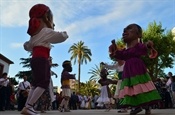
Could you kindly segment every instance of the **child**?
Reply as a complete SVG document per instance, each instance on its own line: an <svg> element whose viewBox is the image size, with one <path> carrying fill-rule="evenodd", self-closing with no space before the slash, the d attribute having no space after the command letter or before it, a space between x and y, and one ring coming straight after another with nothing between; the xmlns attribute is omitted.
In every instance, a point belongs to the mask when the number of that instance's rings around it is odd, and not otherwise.
<svg viewBox="0 0 175 115"><path fill-rule="evenodd" d="M135 109L131 110L130 115L135 115L140 112L142 111L143 104L144 105L145 113L146 115L150 115L151 113L150 107L148 105L161 99L161 98L149 75L147 71L147 69L141 58L142 55L147 55L148 51L148 49L150 49L152 54L149 58L155 58L157 55L157 53L153 47L153 43L150 41L145 44L141 43L142 31L141 27L139 25L135 24L131 24L124 28L123 35L123 40L126 44L128 48L121 51L117 50L114 52L112 52L111 58L125 60L125 64L122 76L122 81L119 96L120 97L122 106L128 107L126 106L136 107Z"/></svg>
<svg viewBox="0 0 175 115"><path fill-rule="evenodd" d="M33 108L34 103L35 103L49 85L50 81L50 67L48 59L50 55L51 43L60 43L65 41L68 37L67 33L65 32L58 32L54 31L53 15L49 7L43 4L36 4L30 9L29 14L30 19L29 22L29 27L27 32L31 37L29 41L25 42L24 47L25 51L29 51L32 53L31 66L33 78L32 79L32 87L30 91L29 95L24 108L23 109L21 113L27 114L30 115L37 115L36 111Z"/></svg>
<svg viewBox="0 0 175 115"><path fill-rule="evenodd" d="M97 82L99 82L100 85L101 83L102 88L101 86L101 91L100 96L97 100L98 105L96 106L102 106L104 104L106 108L106 111L109 111L111 108L111 100L112 98L110 90L108 85L111 84L117 84L117 81L116 80L112 80L107 78L108 72L105 68L103 68L100 73L101 79Z"/></svg>
<svg viewBox="0 0 175 115"><path fill-rule="evenodd" d="M61 83L62 87L61 85L62 90L62 94L63 98L59 108L60 113L61 112L63 111L63 107L64 107L64 111L66 112L70 112L70 110L68 108L69 100L71 96L70 83L70 79L75 79L75 74L71 74L68 72L72 72L72 69L71 62L67 60L65 61L64 61L62 65L63 69L61 76Z"/></svg>

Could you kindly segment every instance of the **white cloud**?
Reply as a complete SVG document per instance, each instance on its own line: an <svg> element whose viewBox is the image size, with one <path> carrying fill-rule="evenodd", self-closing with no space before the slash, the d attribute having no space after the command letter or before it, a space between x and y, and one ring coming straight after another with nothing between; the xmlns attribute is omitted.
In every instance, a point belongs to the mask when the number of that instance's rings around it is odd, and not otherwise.
<svg viewBox="0 0 175 115"><path fill-rule="evenodd" d="M152 19L155 19L154 15L155 11L149 12L148 11L148 5L151 9L157 2L153 2L135 1L125 0L124 2L123 0L117 1L112 0L106 1L100 0L96 0L92 2L87 0L82 1L74 0L76 1L64 0L55 1L41 0L37 0L37 2L33 1L34 0L26 1L6 0L1 0L0 5L1 7L1 21L0 26L7 27L11 27L11 26L15 27L22 26L28 26L28 13L30 8L35 4L39 3L43 3L49 6L51 9L53 13L54 17L54 21L56 26L55 30L57 30L61 31L65 30L68 32L69 36L76 36L76 40L80 40L77 38L83 38L82 34L99 27L102 31L102 34L105 34L106 28L115 27L116 25L116 29L119 25L125 25L131 22L136 21L134 22L144 21ZM162 5L157 3L156 7L160 8ZM157 9L154 6L153 9ZM165 16L162 13L161 16Z"/></svg>
<svg viewBox="0 0 175 115"><path fill-rule="evenodd" d="M39 3L44 1L42 0L37 0L37 2L33 1L25 1L19 0L21 1L13 0L1 0L0 3L0 16L1 14L0 19L1 21L0 26L7 27L11 27L26 26L28 23L29 16L28 15L29 10L34 4ZM47 4L50 2L46 2Z"/></svg>
<svg viewBox="0 0 175 115"><path fill-rule="evenodd" d="M69 13L71 16L61 14L61 17L57 16L55 14L56 25L56 30L66 30L69 34L69 36L76 36L77 38L76 39L72 40L70 38L70 42L76 42L76 40L80 40L78 38L81 38L86 36L81 36L83 32L84 33L85 33L90 30L101 27L102 29L103 27L106 31L105 26L110 27L110 26L112 27L113 22L118 23L122 22L120 21L126 19L128 15L132 15L131 14L133 9L135 12L135 10L139 11L139 9L142 5L142 3L140 2L136 2L135 4L131 4L131 5L127 7L132 10L126 10L126 4L123 2L114 2L110 3L111 2L106 2L104 3L100 3L102 4L98 6L102 6L103 8L98 9L101 10L107 7L104 5L104 6L102 5L104 4L108 5L111 4L107 11L106 9L104 12L105 13L98 13L98 15L92 16L90 15L80 19L76 20L75 19L72 23L66 24L62 22L65 22L59 19L60 18L64 15L64 19L65 20L69 18L71 18L72 14L81 15L81 13L84 13L85 15L86 11L84 10L83 9L84 5L82 5L82 4L73 10L72 11L74 5L64 12L66 14L65 12L69 12ZM95 7L96 6L95 4L91 4L91 7ZM104 33L102 32L101 34L105 34L105 31ZM60 26L63 27L65 28L60 28ZM79 12L79 14L75 14L78 12ZM62 12L58 13L59 15ZM60 7L64 7L66 6L62 6ZM129 1L128 5L130 3ZM69 16L67 17L65 17L65 16ZM82 12L80 11L83 10Z"/></svg>
<svg viewBox="0 0 175 115"><path fill-rule="evenodd" d="M23 44L25 43L11 43L10 46L12 48L16 48L14 49L19 48L23 48Z"/></svg>

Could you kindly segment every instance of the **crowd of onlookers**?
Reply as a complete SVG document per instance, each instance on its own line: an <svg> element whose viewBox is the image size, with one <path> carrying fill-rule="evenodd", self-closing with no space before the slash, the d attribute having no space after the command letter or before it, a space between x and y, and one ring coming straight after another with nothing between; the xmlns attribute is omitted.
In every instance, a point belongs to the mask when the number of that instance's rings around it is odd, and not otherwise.
<svg viewBox="0 0 175 115"><path fill-rule="evenodd" d="M162 98L162 100L156 105L154 107L163 109L164 108L175 108L175 76L173 76L171 72L169 72L167 77L163 78L164 79L157 78L155 82L154 82L157 89L159 93Z"/></svg>
<svg viewBox="0 0 175 115"><path fill-rule="evenodd" d="M169 108L175 108L175 75L174 77L170 71L167 76L163 78L157 78L154 82L155 85L162 98L157 104L152 105L152 108L164 109ZM102 107L97 107L98 103L96 102L99 96L99 95L90 96L86 95L84 95L77 93L73 92L70 99L69 103L69 107L71 110L82 109L97 109L104 108L104 106ZM52 102L52 105L49 109L57 110L58 109L62 99L62 95L61 92L59 93L55 93L55 100L56 101ZM117 102L119 101L114 98L113 97L114 101L111 103L113 108L120 108L119 104Z"/></svg>
<svg viewBox="0 0 175 115"><path fill-rule="evenodd" d="M171 72L169 72L167 77L161 78L157 78L154 82L156 87L162 98L158 104L152 105L152 108L157 108L161 109L170 108L175 108L175 76L173 76ZM14 86L11 83L9 79L7 79L7 74L3 74L1 78L0 79L0 109L1 111L8 110L14 110L18 109L19 101L19 96L18 92L14 90ZM73 92L70 98L69 105L70 110L85 109L99 109L104 107L98 107L96 102L99 96L98 95L90 96L86 95L82 95L78 93ZM54 95L55 99L53 102L49 101L43 103L46 110L58 110L60 104L63 98L61 93L55 92ZM112 102L113 108L119 108L118 105L118 101L114 99L114 100L113 104ZM41 100L43 99L47 99L47 95L43 95L41 98ZM39 100L35 105L36 109L40 103ZM7 80L6 81L2 83L3 80Z"/></svg>
<svg viewBox="0 0 175 115"><path fill-rule="evenodd" d="M14 86L11 81L11 79L7 77L7 73L3 73L1 77L0 75L0 111L9 110L14 110L14 106L16 102L15 97L14 87L12 86Z"/></svg>
<svg viewBox="0 0 175 115"><path fill-rule="evenodd" d="M157 104L152 105L152 108L161 109L171 108L175 108L175 76L173 76L171 72L169 72L167 77L161 78L157 78L154 82L155 85L162 98ZM90 96L86 95L84 95L77 93L73 92L70 99L69 104L69 106L70 110L85 109L97 109L104 108L104 106L102 107L98 107L97 98L98 100L99 95ZM55 100L56 101L52 102L52 106L49 108L48 106L48 110L49 109L57 110L58 109L62 99L62 95L61 92L59 93L55 93ZM119 101L114 98L114 102L111 103L113 108L120 108L119 104L117 102Z"/></svg>

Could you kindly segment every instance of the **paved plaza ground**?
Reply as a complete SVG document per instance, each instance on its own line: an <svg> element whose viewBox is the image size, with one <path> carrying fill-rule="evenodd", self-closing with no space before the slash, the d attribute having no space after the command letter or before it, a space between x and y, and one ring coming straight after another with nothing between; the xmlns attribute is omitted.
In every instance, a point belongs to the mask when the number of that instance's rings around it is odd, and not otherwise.
<svg viewBox="0 0 175 115"><path fill-rule="evenodd" d="M117 113L117 111L118 110L114 109L108 112L103 112L106 111L101 109L99 110L73 110L70 112L62 112L62 113L58 111L54 110L55 111L47 111L47 113L43 113L39 115L129 115L129 110L128 113ZM151 115L175 115L175 109L154 109L153 108L152 113ZM3 111L5 112L0 112L0 115L20 115L20 112L16 111ZM144 115L144 111L143 111L138 114L139 115Z"/></svg>

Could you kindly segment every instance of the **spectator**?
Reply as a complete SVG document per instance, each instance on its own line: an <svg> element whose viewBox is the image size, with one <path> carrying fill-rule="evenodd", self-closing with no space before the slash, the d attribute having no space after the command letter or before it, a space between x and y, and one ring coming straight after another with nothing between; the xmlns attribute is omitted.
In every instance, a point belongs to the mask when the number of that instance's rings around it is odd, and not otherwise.
<svg viewBox="0 0 175 115"><path fill-rule="evenodd" d="M9 79L7 77L7 73L3 73L2 76L1 78L0 76L0 111L5 111L6 99L7 90L7 86L9 82Z"/></svg>
<svg viewBox="0 0 175 115"><path fill-rule="evenodd" d="M72 95L71 96L71 100L70 98L72 107L73 110L77 110L78 97L75 93L74 91Z"/></svg>
<svg viewBox="0 0 175 115"><path fill-rule="evenodd" d="M18 111L21 111L25 105L26 101L28 96L26 92L29 92L30 88L30 84L27 80L27 76L25 74L23 77L23 81L19 83L18 90L19 95L18 98Z"/></svg>

